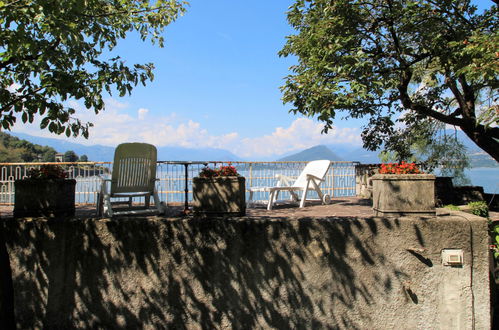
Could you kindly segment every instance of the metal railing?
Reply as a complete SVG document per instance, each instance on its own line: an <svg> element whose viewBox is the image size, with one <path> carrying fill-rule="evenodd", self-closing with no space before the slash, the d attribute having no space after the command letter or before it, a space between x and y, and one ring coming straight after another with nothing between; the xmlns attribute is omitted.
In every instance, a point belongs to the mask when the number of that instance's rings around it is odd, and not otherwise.
<svg viewBox="0 0 499 330"><path fill-rule="evenodd" d="M186 186L188 193L188 201L192 201L192 178L198 175L204 164L214 167L230 164L237 168L239 174L246 177L246 187L263 186L272 186L276 184L275 174L282 174L292 177L297 177L308 162L237 162L217 161L195 162L158 161L157 176L158 180L157 187L161 200L167 203L184 202ZM100 187L100 176L108 175L112 169L112 162L81 162L79 163L0 163L0 204L11 206L14 202L14 181L26 177L30 168L38 168L43 165L50 164L56 164L62 166L68 173L68 178L73 178L77 181L75 198L77 204L94 204ZM332 197L356 196L356 173L355 168L358 162L333 162L324 182L321 186L322 191ZM260 192L255 194L254 199L263 201L268 199L268 193ZM290 196L283 193L280 198L286 199Z"/></svg>

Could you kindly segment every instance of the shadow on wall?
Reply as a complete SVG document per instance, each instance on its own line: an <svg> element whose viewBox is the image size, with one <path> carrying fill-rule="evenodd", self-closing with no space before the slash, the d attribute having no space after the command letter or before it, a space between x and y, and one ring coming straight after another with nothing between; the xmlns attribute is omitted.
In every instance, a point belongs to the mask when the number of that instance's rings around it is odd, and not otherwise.
<svg viewBox="0 0 499 330"><path fill-rule="evenodd" d="M396 318L385 320L388 312L403 319L406 312L413 312L416 318L424 313L418 305L418 288L432 283L414 283L407 287L412 275L431 276L432 262L406 252L411 263L389 258L385 251L405 251L406 241L397 237L401 224L398 220L306 219L293 220L247 219L164 219L126 218L117 220L4 221L14 280L16 316L19 328L69 328L118 327L169 328L188 329L193 327L218 328L225 326L251 328L267 327L286 328L341 328L358 329L381 322L396 322ZM406 228L414 238L414 246L425 247L424 235L417 225L408 224ZM383 240L374 239L382 231Z"/></svg>

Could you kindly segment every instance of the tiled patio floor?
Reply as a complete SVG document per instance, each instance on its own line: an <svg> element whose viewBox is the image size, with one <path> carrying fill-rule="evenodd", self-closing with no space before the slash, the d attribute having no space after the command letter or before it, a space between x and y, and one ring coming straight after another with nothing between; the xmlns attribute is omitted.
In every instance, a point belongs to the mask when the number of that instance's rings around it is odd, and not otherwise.
<svg viewBox="0 0 499 330"><path fill-rule="evenodd" d="M345 217L368 218L373 216L372 208L369 200L355 197L346 197L344 198L335 198L330 205L322 205L318 202L307 202L306 207L300 208L295 204L286 203L278 205L271 211L267 211L265 205L257 205L247 209L247 217L253 217L276 218L293 218L316 217ZM95 207L92 205L77 205L76 214L76 218L91 218L96 217ZM167 217L182 217L183 205L177 204L175 205L169 205L169 209ZM11 217L13 212L13 206L0 206L0 217L5 218ZM491 219L499 221L499 212L490 212ZM449 213L447 209L437 209L437 214L442 214Z"/></svg>

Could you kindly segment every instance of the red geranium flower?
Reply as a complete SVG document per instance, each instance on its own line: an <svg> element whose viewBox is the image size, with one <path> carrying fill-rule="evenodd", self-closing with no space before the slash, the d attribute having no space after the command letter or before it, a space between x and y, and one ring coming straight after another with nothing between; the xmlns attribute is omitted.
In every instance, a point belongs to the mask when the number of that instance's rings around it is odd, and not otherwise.
<svg viewBox="0 0 499 330"><path fill-rule="evenodd" d="M399 163L394 163L382 164L380 167L379 173L382 174L422 174L418 167L415 163L407 163L403 161Z"/></svg>

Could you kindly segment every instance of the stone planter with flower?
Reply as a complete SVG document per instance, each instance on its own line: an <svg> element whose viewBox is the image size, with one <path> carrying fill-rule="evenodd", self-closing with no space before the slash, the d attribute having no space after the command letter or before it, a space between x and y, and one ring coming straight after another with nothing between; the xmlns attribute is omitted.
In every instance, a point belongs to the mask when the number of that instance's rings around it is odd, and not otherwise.
<svg viewBox="0 0 499 330"><path fill-rule="evenodd" d="M67 179L67 173L59 165L43 165L39 168L30 169L26 178L19 180L15 180L14 186L15 190L14 217L32 217L43 216L48 217L71 216L75 215L75 192L76 180L72 179Z"/></svg>
<svg viewBox="0 0 499 330"><path fill-rule="evenodd" d="M430 174L423 174L414 163L408 163L402 162L398 164L382 164L379 173L375 175L371 178L373 185L373 209L376 216L435 216L435 176Z"/></svg>
<svg viewBox="0 0 499 330"><path fill-rule="evenodd" d="M221 166L217 169L206 167L201 170L198 177L193 177L193 205L195 213L200 213L208 215L229 215L244 216L246 212L245 191L245 178L239 175L235 167L230 164L226 166Z"/></svg>

